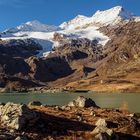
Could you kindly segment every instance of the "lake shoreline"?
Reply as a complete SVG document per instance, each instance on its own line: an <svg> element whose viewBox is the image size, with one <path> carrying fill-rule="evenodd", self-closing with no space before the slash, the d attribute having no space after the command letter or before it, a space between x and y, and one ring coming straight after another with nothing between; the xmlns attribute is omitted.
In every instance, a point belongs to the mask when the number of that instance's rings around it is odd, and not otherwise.
<svg viewBox="0 0 140 140"><path fill-rule="evenodd" d="M71 93L67 92L51 93L32 93L34 92L26 93L17 93L13 92L15 93L4 93L0 94L0 100L1 104L2 102L6 103L8 102L21 103L28 104L28 102L34 101L38 100L38 101L42 102L43 105L58 105L62 106L68 104L66 103L72 100L78 96L84 96L84 97L93 99L100 107L105 108L112 108L117 109L125 105L131 113L132 112L138 112L140 113L139 107L140 105L139 98L140 100L140 94L134 93L125 93L123 94L118 92L111 94L113 93L93 93L89 92L85 93ZM132 102L132 100L135 100L135 102Z"/></svg>
<svg viewBox="0 0 140 140"><path fill-rule="evenodd" d="M123 90L121 89L115 90L111 89L113 90L102 90L102 88L97 90L96 88L94 91L94 89L82 88L78 89L80 88L75 89L77 88L68 89L66 88L54 88L48 89L41 87L36 87L34 88L30 88L26 89L28 88L25 89L25 88L13 90L9 91L11 90L7 90L4 88L0 88L0 94L5 93L40 93L38 94L45 93L59 93L63 92L68 93L84 93L82 92L87 93L105 93L103 94L109 93L113 94L114 93L123 93L121 94L130 93L135 93L140 94L140 90L127 90L129 89L125 90L127 89Z"/></svg>

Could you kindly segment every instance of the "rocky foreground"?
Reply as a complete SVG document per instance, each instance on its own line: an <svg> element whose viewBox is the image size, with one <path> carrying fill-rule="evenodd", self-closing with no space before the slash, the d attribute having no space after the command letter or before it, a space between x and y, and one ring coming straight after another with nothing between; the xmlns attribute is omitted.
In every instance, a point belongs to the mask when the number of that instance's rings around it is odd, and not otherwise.
<svg viewBox="0 0 140 140"><path fill-rule="evenodd" d="M99 108L93 100L82 97L78 97L78 98L72 101L65 106L49 106L43 105L39 102L35 101L28 104L28 105L9 103L0 105L0 140L96 140L94 139L101 140L140 140L140 118L139 114L131 114L124 109L103 109Z"/></svg>

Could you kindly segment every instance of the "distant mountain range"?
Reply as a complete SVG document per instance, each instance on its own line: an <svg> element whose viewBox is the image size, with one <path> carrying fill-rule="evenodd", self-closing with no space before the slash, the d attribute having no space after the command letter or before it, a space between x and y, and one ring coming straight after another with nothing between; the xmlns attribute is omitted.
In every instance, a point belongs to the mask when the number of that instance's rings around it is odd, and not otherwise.
<svg viewBox="0 0 140 140"><path fill-rule="evenodd" d="M16 89L19 87L28 87L47 85L48 88L56 87L59 88L74 88L96 90L103 88L103 91L115 88L118 90L139 90L138 80L139 72L139 64L137 59L139 59L139 50L140 42L139 40L140 18L129 12L119 5L108 10L102 11L97 11L93 16L89 17L81 15L76 16L74 19L63 23L59 26L41 24L39 21L32 21L22 24L17 27L8 29L0 33L1 37L1 48L0 46L1 56L5 61L0 61L1 66L0 73L2 74L1 79L1 86L5 87L9 86L9 83L15 83L11 85ZM106 88L108 84L111 84L109 89ZM9 65L13 67L11 70ZM13 82L12 78L17 82ZM26 84L27 80L30 84ZM131 72L135 74L130 75ZM16 66L18 63L18 69ZM5 76L7 77L5 81Z"/></svg>
<svg viewBox="0 0 140 140"><path fill-rule="evenodd" d="M60 26L48 25L43 24L38 21L31 21L20 25L14 28L12 28L8 29L1 33L2 39L6 40L13 39L23 39L32 38L36 40L41 46L42 44L43 49L39 55L40 56L49 54L45 52L51 51L53 47L57 47L59 44L59 42L53 40L53 36L55 32L65 35L69 38L87 38L91 40L95 40L94 39L98 40L98 44L105 45L109 39L109 37L105 35L101 32L98 29L104 26L114 26L119 24L123 22L129 22L130 20L139 21L139 17L136 17L131 13L126 10L122 7L121 6L117 6L105 11L97 11L93 16L89 17L88 17L81 15L76 16L75 18L67 22L62 23Z"/></svg>

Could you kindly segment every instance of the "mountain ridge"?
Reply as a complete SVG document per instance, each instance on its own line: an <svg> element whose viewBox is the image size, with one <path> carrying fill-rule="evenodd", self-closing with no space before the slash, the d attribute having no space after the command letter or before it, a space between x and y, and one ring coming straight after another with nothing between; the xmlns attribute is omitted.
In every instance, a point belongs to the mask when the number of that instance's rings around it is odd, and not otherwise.
<svg viewBox="0 0 140 140"><path fill-rule="evenodd" d="M98 23L98 22L102 23L102 21L104 25L108 25L110 23L105 23L103 22L107 22L103 19L108 20L104 18L108 18L106 17L112 15L115 17L113 18L117 18L117 16L121 17L123 19L130 19L135 18L135 15L132 13L126 10L121 6L115 6L115 7L105 10L102 11L98 10L94 13L91 17L82 15L78 15L71 20L63 23L58 26L53 25L49 25L45 24L42 23L37 20L29 21L20 25L16 27L19 31L23 29L23 31L43 31L45 32L50 30L49 29L47 30L43 29L39 30L38 27L39 26L43 26L41 27L47 28L52 27L52 28L50 31L56 31L62 28L62 29L64 28L63 25L64 24L74 21L76 22L80 20L84 21L82 20L86 19L84 20L93 20L93 22ZM36 27L36 30L35 29L31 30L26 29L24 30L24 26L26 26L26 25L30 27L31 26ZM111 23L114 24L114 19L110 18L109 20L113 22ZM6 32L11 29L7 29L4 31L2 32ZM10 28L13 29L15 28ZM53 30L53 26L54 28Z"/></svg>
<svg viewBox="0 0 140 140"><path fill-rule="evenodd" d="M32 20L34 21L29 21L20 25L15 28L8 29L3 32L5 32L14 33L24 31L24 32L29 31L34 32L32 31L39 32L48 32L55 31L59 30L59 27L53 25L49 25L43 24L37 20Z"/></svg>
<svg viewBox="0 0 140 140"><path fill-rule="evenodd" d="M77 16L73 19L67 22L62 23L60 26L62 28L66 28L66 26L68 26L67 28L71 28L69 27L70 25L68 24L74 24L72 23L76 21L77 23L77 24L81 24L79 23L78 22L81 20L83 23L85 19L87 21L83 24L89 24L91 22L95 24L95 23L99 23L103 25L103 26L106 25L110 24L114 25L120 21L121 19L125 20L127 19L131 19L134 15L126 10L123 10L125 9L121 6L117 6L115 7L114 7L110 9L102 11L99 10L95 12L96 13L92 15L94 16L88 17L81 15L77 17ZM115 24L114 22L115 20ZM78 26L80 25L76 25Z"/></svg>
<svg viewBox="0 0 140 140"><path fill-rule="evenodd" d="M7 30L5 30L2 34L1 32L1 37L3 40L16 39L27 39L31 38L36 40L35 41L41 45L43 49L39 54L38 56L44 56L53 50L54 47L57 47L61 44L57 41L54 41L54 36L55 32L62 34L68 38L68 39L83 38L87 38L91 40L98 40L98 44L100 44L103 46L109 41L109 37L100 32L99 28L103 27L104 26L112 26L120 24L122 22L126 23L134 18L133 14L132 14L119 5L108 10L102 11L97 11L93 16L89 17L81 15L76 16L75 18L67 22L65 22L58 26L50 25L43 24L38 21L33 21L27 22L21 25L11 29ZM136 22L139 21L139 20L138 16L135 20Z"/></svg>

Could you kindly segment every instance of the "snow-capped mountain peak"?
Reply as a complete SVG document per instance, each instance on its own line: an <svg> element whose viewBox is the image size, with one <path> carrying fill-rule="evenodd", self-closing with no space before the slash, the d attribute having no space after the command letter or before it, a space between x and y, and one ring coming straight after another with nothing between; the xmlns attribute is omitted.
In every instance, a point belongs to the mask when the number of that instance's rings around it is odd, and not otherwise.
<svg viewBox="0 0 140 140"><path fill-rule="evenodd" d="M133 16L133 14L124 9L122 6L118 6L114 7L108 10L102 11L98 10L91 18L93 22L101 24L105 24L106 25L111 24L113 25L121 21L122 20L127 20L132 18Z"/></svg>
<svg viewBox="0 0 140 140"><path fill-rule="evenodd" d="M41 26L45 26L47 25L43 24L37 20L32 20L34 21L29 21L18 26L16 27L19 29L20 29L26 26L29 26L37 28Z"/></svg>
<svg viewBox="0 0 140 140"><path fill-rule="evenodd" d="M118 11L118 16L120 16L125 19L131 19L134 15L134 14L126 10L121 6L117 6L113 8L112 9L112 10L116 11L114 10ZM110 9L110 10L111 10L111 9Z"/></svg>
<svg viewBox="0 0 140 140"><path fill-rule="evenodd" d="M60 29L60 28L56 26L43 24L40 22L36 20L32 21L29 21L20 25L15 28L12 28L5 31L6 32L12 33L21 32L30 32L28 31L33 32L47 32L56 31Z"/></svg>
<svg viewBox="0 0 140 140"><path fill-rule="evenodd" d="M32 20L34 21L29 21L25 23L25 24L33 26L43 24L37 20Z"/></svg>
<svg viewBox="0 0 140 140"><path fill-rule="evenodd" d="M70 21L62 23L59 27L63 29L64 29L69 26L69 29L74 28L76 26L78 26L87 19L89 18L83 15L77 15L75 18Z"/></svg>
<svg viewBox="0 0 140 140"><path fill-rule="evenodd" d="M128 20L133 18L133 14L124 9L122 6L117 6L115 7L114 7L110 9L102 11L98 10L93 16L89 17L83 16L81 15L77 16L73 19L67 22L62 23L60 26L61 28L66 29L76 29L77 27L81 27L81 28L86 26L87 25L96 25L96 27L98 23L99 26L110 25L108 24L113 25L114 25L118 23L123 20L124 22L124 20Z"/></svg>

